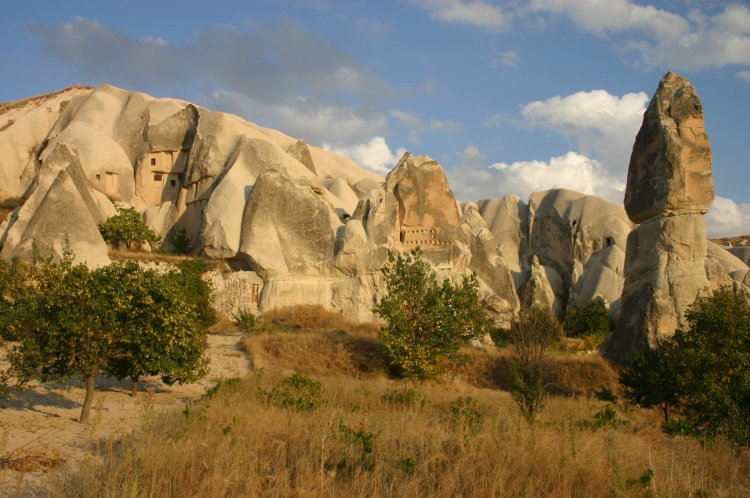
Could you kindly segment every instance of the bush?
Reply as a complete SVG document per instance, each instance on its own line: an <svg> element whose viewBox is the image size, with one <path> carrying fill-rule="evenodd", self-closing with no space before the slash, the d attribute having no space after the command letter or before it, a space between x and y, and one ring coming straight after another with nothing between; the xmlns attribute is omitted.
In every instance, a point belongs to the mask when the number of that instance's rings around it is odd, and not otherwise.
<svg viewBox="0 0 750 498"><path fill-rule="evenodd" d="M180 255L187 255L191 248L191 243L192 241L188 235L186 229L183 227L172 235L171 242L173 249L173 253Z"/></svg>
<svg viewBox="0 0 750 498"><path fill-rule="evenodd" d="M750 310L743 296L724 289L709 297L698 298L686 314L688 331L678 330L672 337L662 340L656 348L647 350L633 361L623 372L620 380L626 387L626 395L634 403L645 407L660 406L664 412L667 423L669 410L674 408L680 420L668 423L704 440L722 436L737 447L750 447L750 419L747 415L747 408L750 404Z"/></svg>
<svg viewBox="0 0 750 498"><path fill-rule="evenodd" d="M605 302L602 298L597 298L586 304L582 304L576 305L567 311L564 323L564 331L568 337L583 338L589 348L598 349L610 331L609 311Z"/></svg>
<svg viewBox="0 0 750 498"><path fill-rule="evenodd" d="M257 326L257 320L255 315L251 311L243 309L232 315L237 325L242 331L246 333L250 333L255 331Z"/></svg>
<svg viewBox="0 0 750 498"><path fill-rule="evenodd" d="M543 408L546 396L545 379L548 373L547 354L547 349L560 339L562 334L560 323L550 309L536 305L530 308L521 309L518 318L514 321L508 334L509 341L514 347L514 356L512 365L513 379L511 389L511 393L527 420L531 422L535 419L536 414Z"/></svg>
<svg viewBox="0 0 750 498"><path fill-rule="evenodd" d="M489 331L490 321L480 301L478 278L474 275L464 277L461 284L453 284L447 279L440 283L430 265L421 259L421 250L415 249L409 253L396 256L392 252L389 256L390 263L382 269L385 280L387 294L374 310L389 323L380 331L380 338L387 355L399 374L410 378L425 379L437 377L441 372L437 362L445 358L454 361L459 359L458 351L460 346L468 341L482 336Z"/></svg>
<svg viewBox="0 0 750 498"><path fill-rule="evenodd" d="M270 391L265 393L266 398L271 404L301 412L306 411L313 411L321 405L322 401L323 386L319 381L307 376L296 373L291 376L281 381Z"/></svg>
<svg viewBox="0 0 750 498"><path fill-rule="evenodd" d="M133 207L124 208L117 206L118 214L109 218L104 222L98 225L100 233L107 243L114 246L124 244L129 251L133 242L138 243L148 243L152 250L156 250L161 242L161 238L150 228L146 225L141 216Z"/></svg>

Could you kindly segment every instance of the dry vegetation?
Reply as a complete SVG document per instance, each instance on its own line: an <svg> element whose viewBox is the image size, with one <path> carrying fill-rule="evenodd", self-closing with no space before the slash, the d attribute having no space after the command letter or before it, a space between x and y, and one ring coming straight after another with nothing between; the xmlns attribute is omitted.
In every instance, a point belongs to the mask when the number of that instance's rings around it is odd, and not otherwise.
<svg viewBox="0 0 750 498"><path fill-rule="evenodd" d="M617 390L616 375L604 361L591 357L554 356L552 391L569 395L552 396L535 424L528 424L507 392L498 388L508 381L503 350L465 350L469 360L440 383L413 384L388 378L373 331L361 329L336 315L308 309L267 315L246 344L256 369L246 378L229 380L199 403L165 416L150 415L141 433L101 444L83 467L65 478L57 492L63 496L178 496L183 497L288 496L530 496L581 497L592 496L747 496L750 491L750 457L746 451L739 454L721 443L706 447L691 439L667 437L660 429L658 414L600 400L590 394L603 389ZM288 389L292 371L308 377L294 377L298 391Z"/></svg>

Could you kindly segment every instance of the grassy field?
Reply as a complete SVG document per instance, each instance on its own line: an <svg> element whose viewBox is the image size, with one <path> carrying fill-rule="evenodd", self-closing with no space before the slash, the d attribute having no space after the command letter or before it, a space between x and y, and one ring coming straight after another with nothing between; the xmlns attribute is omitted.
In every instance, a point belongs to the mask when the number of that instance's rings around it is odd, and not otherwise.
<svg viewBox="0 0 750 498"><path fill-rule="evenodd" d="M356 325L339 316L312 309L296 309L267 314L255 333L245 343L256 369L245 379L226 379L198 403L164 416L148 415L142 432L100 444L87 464L60 483L59 496L108 497L137 496L161 497L294 496L304 497L417 496L453 497L516 496L592 497L613 496L750 496L750 454L736 452L720 442L706 447L691 439L669 437L659 429L659 413L631 408L619 400L604 401L606 390L618 394L617 375L608 364L596 356L576 356L556 352L551 359L550 398L534 424L527 423L507 391L509 354L501 348L466 349L467 363L452 370L441 383L412 383L391 379L378 347L376 327Z"/></svg>

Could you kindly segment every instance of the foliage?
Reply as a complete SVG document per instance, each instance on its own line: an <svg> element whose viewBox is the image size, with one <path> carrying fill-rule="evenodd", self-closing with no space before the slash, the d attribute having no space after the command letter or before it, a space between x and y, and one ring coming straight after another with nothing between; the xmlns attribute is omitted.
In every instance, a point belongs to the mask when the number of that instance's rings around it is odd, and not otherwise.
<svg viewBox="0 0 750 498"><path fill-rule="evenodd" d="M232 315L238 327L244 332L249 333L255 331L258 325L256 317L250 310L243 309Z"/></svg>
<svg viewBox="0 0 750 498"><path fill-rule="evenodd" d="M160 237L150 228L146 225L141 216L133 207L125 208L118 206L117 208L118 214L109 218L104 222L98 225L101 235L108 244L117 245L124 243L129 251L133 242L138 243L148 243L152 249L156 249L161 241Z"/></svg>
<svg viewBox="0 0 750 498"><path fill-rule="evenodd" d="M490 320L482 306L479 294L479 281L475 275L466 276L460 284L453 284L447 279L440 283L430 265L421 258L421 250L415 249L409 253L396 256L390 253L388 264L382 270L385 280L387 294L374 310L389 323L380 333L380 339L392 365L405 377L423 379L434 378L440 374L438 363L441 359L457 360L459 347L465 342L482 336L489 330Z"/></svg>
<svg viewBox="0 0 750 498"><path fill-rule="evenodd" d="M123 265L110 265L99 270L103 279L114 287L110 292L112 300L109 312L115 314L114 324L118 334L118 354L112 357L104 368L106 372L119 379L129 377L133 379L133 396L137 393L139 378L143 375L161 375L166 384L194 382L205 375L207 362L204 355L205 345L205 334L199 319L196 306L187 299L179 280L169 274L163 277L150 270L142 270L134 261Z"/></svg>
<svg viewBox="0 0 750 498"><path fill-rule="evenodd" d="M739 447L750 447L750 419L747 415L747 408L750 404L750 310L743 297L723 288L710 297L699 297L686 314L688 331L678 330L673 336L662 341L654 349L646 351L626 368L620 379L627 389L626 394L631 401L644 407L661 406L666 416L668 407L675 408L681 419L671 427L679 427L693 435L705 439L723 436L732 444Z"/></svg>
<svg viewBox="0 0 750 498"><path fill-rule="evenodd" d="M173 248L173 253L180 255L185 255L189 253L191 246L192 241L187 234L187 231L183 226L180 230L174 233L171 239L171 243Z"/></svg>
<svg viewBox="0 0 750 498"><path fill-rule="evenodd" d="M426 401L425 395L412 388L406 388L390 391L382 396L383 401L397 405L412 407L418 407L423 405Z"/></svg>
<svg viewBox="0 0 750 498"><path fill-rule="evenodd" d="M537 413L543 408L546 396L545 383L548 368L547 361L547 349L560 339L562 332L560 323L550 309L536 305L530 308L522 308L517 319L513 322L508 335L509 342L514 346L514 356L512 365L513 377L511 393L524 415L530 422L534 420Z"/></svg>
<svg viewBox="0 0 750 498"><path fill-rule="evenodd" d="M582 304L576 305L567 311L564 323L564 331L568 337L576 337L584 339L587 349L598 349L610 331L609 311L605 301L599 297L586 304Z"/></svg>
<svg viewBox="0 0 750 498"><path fill-rule="evenodd" d="M306 411L312 411L319 407L322 403L321 396L323 392L323 386L319 381L307 376L296 373L291 376L280 381L272 390L265 393L265 397L271 404L301 412Z"/></svg>
<svg viewBox="0 0 750 498"><path fill-rule="evenodd" d="M207 328L216 323L217 319L216 313L210 301L211 287L201 276L206 269L206 261L202 259L186 259L178 265L178 272L169 273L170 278L176 281L176 285L181 289L181 293L185 299L196 307L199 323L203 328Z"/></svg>
<svg viewBox="0 0 750 498"><path fill-rule="evenodd" d="M170 284L170 279L158 276L153 271L143 270L135 263L111 266L90 270L84 265L72 265L72 254L67 253L59 264L49 260L38 260L32 264L23 264L23 282L14 289L14 301L7 320L10 331L20 340L9 355L11 369L21 386L39 374L42 380L81 377L86 380L86 394L79 421L88 422L94 391L94 379L101 373L117 376L137 376L143 373L160 373L170 380L191 381L203 372L203 341L197 326L195 308L179 296L179 289Z"/></svg>
<svg viewBox="0 0 750 498"><path fill-rule="evenodd" d="M452 420L460 426L467 432L473 435L478 432L484 415L477 407L477 400L468 395L466 398L460 397L455 401L450 404Z"/></svg>

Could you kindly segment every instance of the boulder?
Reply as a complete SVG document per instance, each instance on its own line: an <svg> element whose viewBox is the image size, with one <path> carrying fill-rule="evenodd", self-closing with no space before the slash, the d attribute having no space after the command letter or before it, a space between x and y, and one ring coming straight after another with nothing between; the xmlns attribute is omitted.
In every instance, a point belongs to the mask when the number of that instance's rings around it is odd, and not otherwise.
<svg viewBox="0 0 750 498"><path fill-rule="evenodd" d="M270 169L259 175L251 191L243 214L238 256L263 277L283 275L291 273L306 275L323 274L333 259L336 242L336 235L341 223L332 205L324 198L323 189L320 183L288 178L276 170Z"/></svg>

